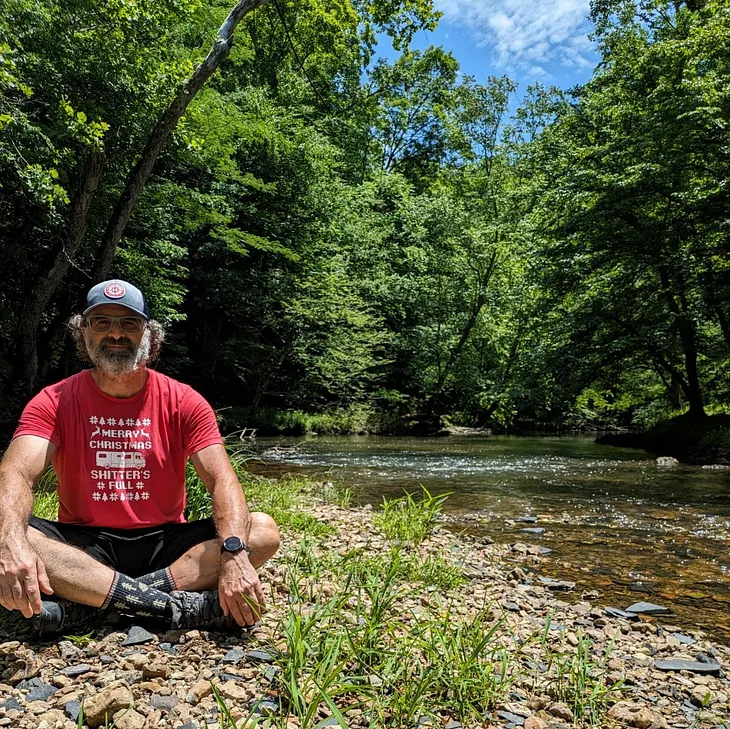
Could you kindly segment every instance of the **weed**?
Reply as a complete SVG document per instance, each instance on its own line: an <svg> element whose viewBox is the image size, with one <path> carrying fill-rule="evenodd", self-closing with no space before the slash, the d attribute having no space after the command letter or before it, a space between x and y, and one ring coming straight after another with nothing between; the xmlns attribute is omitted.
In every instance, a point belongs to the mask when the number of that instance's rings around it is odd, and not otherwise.
<svg viewBox="0 0 730 729"><path fill-rule="evenodd" d="M93 633L89 633L81 635L68 635L64 636L65 639L70 641L76 645L81 646L87 645L92 641Z"/></svg>
<svg viewBox="0 0 730 729"><path fill-rule="evenodd" d="M554 669L554 691L556 698L570 706L576 719L584 720L592 725L600 723L609 702L615 694L621 692L621 683L606 684L606 670L594 662L592 655L593 642L579 630L578 643L574 652L548 654L548 667Z"/></svg>
<svg viewBox="0 0 730 729"><path fill-rule="evenodd" d="M407 492L403 498L390 500L384 497L381 512L375 515L373 520L376 527L380 529L387 538L416 544L420 544L430 533L439 516L442 507L449 495L432 496L425 487L421 486L422 492L420 499L416 499L413 494Z"/></svg>

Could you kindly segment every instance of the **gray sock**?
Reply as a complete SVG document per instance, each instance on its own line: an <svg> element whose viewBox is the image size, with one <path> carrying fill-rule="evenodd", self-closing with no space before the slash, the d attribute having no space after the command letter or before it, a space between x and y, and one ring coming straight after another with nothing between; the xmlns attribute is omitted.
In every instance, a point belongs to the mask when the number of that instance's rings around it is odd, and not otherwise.
<svg viewBox="0 0 730 729"><path fill-rule="evenodd" d="M140 576L136 580L165 593L169 593L177 589L169 567Z"/></svg>
<svg viewBox="0 0 730 729"><path fill-rule="evenodd" d="M102 609L111 607L122 612L140 616L168 620L171 614L170 599L167 594L148 585L116 571L113 582Z"/></svg>

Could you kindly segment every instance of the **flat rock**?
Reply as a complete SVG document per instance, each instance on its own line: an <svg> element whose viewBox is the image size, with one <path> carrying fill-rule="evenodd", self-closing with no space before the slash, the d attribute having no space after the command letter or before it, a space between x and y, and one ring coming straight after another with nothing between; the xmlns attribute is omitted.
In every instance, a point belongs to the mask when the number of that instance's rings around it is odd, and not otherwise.
<svg viewBox="0 0 730 729"><path fill-rule="evenodd" d="M266 698L262 699L253 699L252 704L254 713L264 716L272 716L280 712L280 707L278 701Z"/></svg>
<svg viewBox="0 0 730 729"><path fill-rule="evenodd" d="M525 722L525 718L521 716L505 711L496 711L497 717L517 726L522 726Z"/></svg>
<svg viewBox="0 0 730 729"><path fill-rule="evenodd" d="M571 581L555 579L555 578L539 576L538 580L552 590L564 590L568 591L574 589L576 583Z"/></svg>
<svg viewBox="0 0 730 729"><path fill-rule="evenodd" d="M612 607L605 607L604 609L605 613L611 617L620 618L628 620L639 620L638 614L634 612L630 612L616 608Z"/></svg>
<svg viewBox="0 0 730 729"><path fill-rule="evenodd" d="M541 527L530 527L528 528L524 528L520 529L520 532L528 534L539 535L545 533L546 529Z"/></svg>
<svg viewBox="0 0 730 729"><path fill-rule="evenodd" d="M145 726L146 720L145 716L130 708L122 710L116 713L113 718L113 725L115 729L141 729Z"/></svg>
<svg viewBox="0 0 730 729"><path fill-rule="evenodd" d="M242 661L245 655L243 651L236 649L232 649L227 652L220 660L221 663L236 665Z"/></svg>
<svg viewBox="0 0 730 729"><path fill-rule="evenodd" d="M527 516L518 517L516 520L517 522L526 523L537 523L538 521L538 517L529 515L525 515Z"/></svg>
<svg viewBox="0 0 730 729"><path fill-rule="evenodd" d="M46 701L51 696L57 692L59 688L46 684L42 684L32 688L26 696L26 701L30 703L34 701Z"/></svg>
<svg viewBox="0 0 730 729"><path fill-rule="evenodd" d="M634 727L638 729L662 729L667 726L666 722L661 715L644 706L629 702L618 702L608 712L608 716L621 724Z"/></svg>
<svg viewBox="0 0 730 729"><path fill-rule="evenodd" d="M152 707L161 711L171 711L174 707L178 705L179 701L175 696L168 696L152 695L149 702Z"/></svg>
<svg viewBox="0 0 730 729"><path fill-rule="evenodd" d="M83 700L83 710L86 723L93 729L100 726L109 724L116 713L133 705L133 696L128 686L116 686L104 688L98 693Z"/></svg>
<svg viewBox="0 0 730 729"><path fill-rule="evenodd" d="M81 711L81 702L74 700L64 703L64 711L67 717L73 722L77 722L79 716Z"/></svg>
<svg viewBox="0 0 730 729"><path fill-rule="evenodd" d="M694 638L677 632L671 634L671 636L681 643L681 644L688 645L696 644L698 642Z"/></svg>
<svg viewBox="0 0 730 729"><path fill-rule="evenodd" d="M720 663L695 661L682 659L668 659L656 661L654 665L658 670L665 671L679 671L686 670L694 673L716 675L720 674L721 668Z"/></svg>
<svg viewBox="0 0 730 729"><path fill-rule="evenodd" d="M648 602L637 602L626 608L626 612L638 614L651 614L668 613L672 611L669 608Z"/></svg>
<svg viewBox="0 0 730 729"><path fill-rule="evenodd" d="M76 677L85 674L92 670L92 666L88 664L77 664L79 665L69 666L61 670L61 673L69 677Z"/></svg>
<svg viewBox="0 0 730 729"><path fill-rule="evenodd" d="M11 697L5 700L3 707L6 712L13 710L22 711L22 707L20 703L16 699Z"/></svg>
<svg viewBox="0 0 730 729"><path fill-rule="evenodd" d="M276 660L274 654L262 649L255 649L245 653L244 657L247 662L256 663L272 663Z"/></svg>
<svg viewBox="0 0 730 729"><path fill-rule="evenodd" d="M130 628L125 639L121 644L123 646L138 645L152 642L156 636L140 626L133 625Z"/></svg>

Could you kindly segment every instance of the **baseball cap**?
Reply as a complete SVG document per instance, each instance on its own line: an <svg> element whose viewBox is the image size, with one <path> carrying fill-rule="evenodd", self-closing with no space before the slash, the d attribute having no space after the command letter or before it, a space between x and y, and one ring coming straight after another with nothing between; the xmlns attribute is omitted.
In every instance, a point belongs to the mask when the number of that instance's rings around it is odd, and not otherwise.
<svg viewBox="0 0 730 729"><path fill-rule="evenodd" d="M143 294L137 287L125 281L114 279L99 283L90 289L87 295L86 308L83 312L85 316L96 307L106 304L116 304L124 306L141 315L149 322L150 316L149 307Z"/></svg>

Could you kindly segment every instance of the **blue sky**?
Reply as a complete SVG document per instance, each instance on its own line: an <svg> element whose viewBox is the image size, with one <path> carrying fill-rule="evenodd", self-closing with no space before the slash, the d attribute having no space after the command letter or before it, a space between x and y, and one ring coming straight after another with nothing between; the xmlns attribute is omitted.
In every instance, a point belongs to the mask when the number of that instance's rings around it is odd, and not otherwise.
<svg viewBox="0 0 730 729"><path fill-rule="evenodd" d="M590 0L435 0L435 7L444 14L434 33L422 33L415 40L414 46L440 45L454 53L464 73L475 76L482 83L490 75L506 75L519 83L518 96L522 95L528 84L535 82L567 88L588 81L597 62L597 57L587 36L592 28L588 16Z"/></svg>

